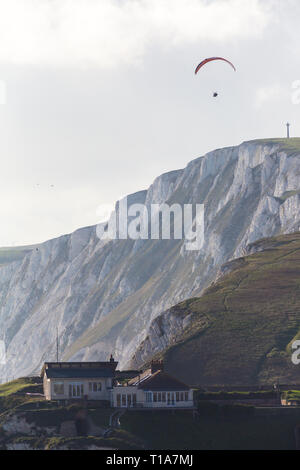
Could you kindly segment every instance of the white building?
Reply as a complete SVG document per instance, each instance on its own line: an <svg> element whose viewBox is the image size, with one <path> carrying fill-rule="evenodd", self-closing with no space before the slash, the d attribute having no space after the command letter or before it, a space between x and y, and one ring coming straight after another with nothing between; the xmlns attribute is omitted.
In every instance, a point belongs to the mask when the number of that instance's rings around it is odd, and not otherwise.
<svg viewBox="0 0 300 470"><path fill-rule="evenodd" d="M117 364L111 355L110 361L106 362L48 362L44 364L41 374L43 381L44 395L47 400L87 399L90 400L106 400L111 402L111 393Z"/></svg>
<svg viewBox="0 0 300 470"><path fill-rule="evenodd" d="M151 368L134 378L122 384L116 384L113 388L111 406L118 408L158 408L162 409L173 408L178 408L185 409L194 407L193 396L193 390L187 385L163 371L163 363L156 363L152 362Z"/></svg>
<svg viewBox="0 0 300 470"><path fill-rule="evenodd" d="M112 407L119 408L157 408L161 409L176 408L186 409L193 408L193 390L187 385L163 371L163 363L153 361L150 368L131 379L123 378L138 372L130 371L120 372L116 370L117 364L111 355L109 362L48 362L44 364L41 374L43 381L44 393L46 400L67 400L80 399L109 401Z"/></svg>

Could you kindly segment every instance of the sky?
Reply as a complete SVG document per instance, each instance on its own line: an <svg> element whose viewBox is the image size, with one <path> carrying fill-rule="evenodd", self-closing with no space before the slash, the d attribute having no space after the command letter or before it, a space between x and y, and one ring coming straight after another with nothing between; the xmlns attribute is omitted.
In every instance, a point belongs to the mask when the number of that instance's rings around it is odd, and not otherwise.
<svg viewBox="0 0 300 470"><path fill-rule="evenodd" d="M286 136L285 122L291 122L291 136L300 136L300 98L300 92L300 57L299 0L178 0L0 0L0 215L1 221L0 246L12 246L38 243L98 222L120 197L146 188L162 173L184 167L189 161L217 148L239 144L243 141L260 138ZM196 77L193 72L200 61L209 56L225 56L235 64L237 72L223 62L210 63ZM216 91L220 94L215 100L211 95Z"/></svg>

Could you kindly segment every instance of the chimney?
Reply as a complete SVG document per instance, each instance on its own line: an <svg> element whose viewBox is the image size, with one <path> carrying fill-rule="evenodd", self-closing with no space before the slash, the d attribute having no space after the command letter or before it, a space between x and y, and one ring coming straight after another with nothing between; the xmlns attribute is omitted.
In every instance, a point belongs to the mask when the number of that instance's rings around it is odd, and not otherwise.
<svg viewBox="0 0 300 470"><path fill-rule="evenodd" d="M110 362L115 362L112 354L110 356Z"/></svg>
<svg viewBox="0 0 300 470"><path fill-rule="evenodd" d="M151 364L151 374L153 374L158 371L160 370L163 371L163 361L152 361Z"/></svg>

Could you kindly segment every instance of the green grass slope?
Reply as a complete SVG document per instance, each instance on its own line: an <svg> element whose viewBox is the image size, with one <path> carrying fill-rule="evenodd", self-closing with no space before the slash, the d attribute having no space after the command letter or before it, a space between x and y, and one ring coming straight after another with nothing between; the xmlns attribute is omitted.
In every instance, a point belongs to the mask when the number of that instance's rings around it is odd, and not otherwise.
<svg viewBox="0 0 300 470"><path fill-rule="evenodd" d="M8 382L4 383L0 385L0 401L4 397L8 397L12 395L23 394L27 392L31 392L42 393L42 388L41 383L37 384L35 378L27 377L23 377L25 378L21 378Z"/></svg>
<svg viewBox="0 0 300 470"><path fill-rule="evenodd" d="M300 233L258 241L257 245L261 251L236 261L233 270L204 292L202 297L188 300L177 306L178 313L182 315L194 313L194 321L182 334L178 342L160 354L164 359L167 371L190 384L197 385L240 385L271 384L277 382L289 384L300 383L300 366L293 365L291 358L291 343L300 337Z"/></svg>
<svg viewBox="0 0 300 470"><path fill-rule="evenodd" d="M251 144L251 142L259 144L268 145L278 145L280 149L281 150L285 152L289 155L296 153L299 153L300 149L300 140L299 136L294 138L271 138L261 139L250 141Z"/></svg>

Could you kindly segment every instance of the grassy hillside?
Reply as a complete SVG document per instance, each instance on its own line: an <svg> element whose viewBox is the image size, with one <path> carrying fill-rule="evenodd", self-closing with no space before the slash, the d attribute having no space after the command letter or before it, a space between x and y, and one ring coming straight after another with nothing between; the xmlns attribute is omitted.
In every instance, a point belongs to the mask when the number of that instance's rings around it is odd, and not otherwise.
<svg viewBox="0 0 300 470"><path fill-rule="evenodd" d="M176 306L180 315L194 313L194 321L182 334L178 343L159 355L164 357L167 370L186 382L196 385L249 385L265 383L300 383L300 366L293 365L291 361L291 343L300 337L300 233L259 241L257 244L262 251L241 259L234 263L234 270L207 289L203 296L182 303Z"/></svg>
<svg viewBox="0 0 300 470"><path fill-rule="evenodd" d="M25 393L28 391L32 392L35 387L38 389L34 390L34 391L38 392L42 392L41 385L39 384L35 384L35 380L29 377L27 378L22 378L8 382L5 383L0 385L0 401L3 397L7 397L11 395L17 394L22 392Z"/></svg>
<svg viewBox="0 0 300 470"><path fill-rule="evenodd" d="M274 144L280 146L280 150L287 152L287 154L290 154L299 153L300 149L300 137L295 137L297 138L275 138L261 139L250 141L254 143L269 145L267 144Z"/></svg>

